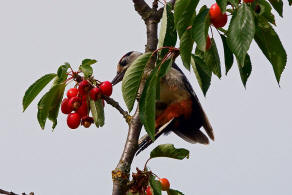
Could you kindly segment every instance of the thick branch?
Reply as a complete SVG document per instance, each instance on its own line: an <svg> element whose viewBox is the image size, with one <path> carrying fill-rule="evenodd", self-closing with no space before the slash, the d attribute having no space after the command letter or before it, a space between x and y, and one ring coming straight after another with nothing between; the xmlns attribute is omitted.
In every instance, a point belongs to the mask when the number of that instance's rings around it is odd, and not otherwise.
<svg viewBox="0 0 292 195"><path fill-rule="evenodd" d="M134 5L135 9L143 19L144 21L147 17L148 18L150 11L151 13L151 9L148 5L144 0L133 0Z"/></svg>
<svg viewBox="0 0 292 195"><path fill-rule="evenodd" d="M127 190L127 184L129 180L131 165L134 157L137 150L138 142L142 126L139 116L139 107L138 105L136 111L130 123L128 133L127 139L122 155L118 164L116 168L112 173L113 181L113 195L124 195ZM158 24L162 16L162 12L157 10L156 4L152 9L146 4L144 0L133 0L135 9L142 17L146 25L147 37L147 43L145 49L146 52L156 50L158 41L157 32ZM139 91L141 92L144 87L144 83L141 83ZM155 61L151 61L152 64L149 64L149 67L154 67L153 65Z"/></svg>

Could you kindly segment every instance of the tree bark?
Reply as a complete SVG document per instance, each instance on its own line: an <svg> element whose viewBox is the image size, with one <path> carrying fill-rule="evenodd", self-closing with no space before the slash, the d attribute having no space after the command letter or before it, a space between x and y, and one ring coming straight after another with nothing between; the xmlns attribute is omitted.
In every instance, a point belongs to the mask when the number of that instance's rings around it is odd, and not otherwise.
<svg viewBox="0 0 292 195"><path fill-rule="evenodd" d="M135 113L132 118L129 127L128 134L124 149L119 162L115 169L112 173L113 181L113 190L112 195L124 195L127 190L127 184L129 181L131 166L134 157L137 150L138 142L142 126L139 116L139 106L137 106ZM147 42L145 48L145 52L154 51L156 50L158 41L157 34L158 24L162 16L162 11L161 9L157 11L157 1L155 0L151 9L144 0L133 0L134 5L135 9L143 19L146 25ZM143 89L144 85L142 83L139 90ZM152 68L154 65L154 61L152 61L153 65L149 64Z"/></svg>

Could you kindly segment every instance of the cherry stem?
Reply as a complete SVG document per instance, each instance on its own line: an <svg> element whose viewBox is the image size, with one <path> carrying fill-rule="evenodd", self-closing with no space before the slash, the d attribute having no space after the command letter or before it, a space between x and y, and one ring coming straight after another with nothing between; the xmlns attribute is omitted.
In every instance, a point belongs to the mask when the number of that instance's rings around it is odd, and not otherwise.
<svg viewBox="0 0 292 195"><path fill-rule="evenodd" d="M153 158L150 157L145 163L144 167L144 171L146 171L147 166L148 162Z"/></svg>

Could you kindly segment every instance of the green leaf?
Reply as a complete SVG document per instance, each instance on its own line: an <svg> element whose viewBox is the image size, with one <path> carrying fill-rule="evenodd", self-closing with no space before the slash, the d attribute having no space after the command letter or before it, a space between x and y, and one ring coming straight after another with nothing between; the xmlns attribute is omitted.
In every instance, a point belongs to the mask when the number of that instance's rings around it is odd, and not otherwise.
<svg viewBox="0 0 292 195"><path fill-rule="evenodd" d="M201 87L203 93L206 97L206 94L209 88L211 81L212 73L208 66L206 65L202 59L197 56L193 55L192 54L191 64L193 68L195 74L200 87Z"/></svg>
<svg viewBox="0 0 292 195"><path fill-rule="evenodd" d="M59 84L53 85L53 86L41 99L38 104L38 110L37 117L40 125L42 129L44 129L46 121L49 115L50 110L51 111L54 112L54 110L51 110L57 105L54 105L56 98L64 88L65 87L65 83L61 83L63 84ZM55 126L55 120L53 126L54 128Z"/></svg>
<svg viewBox="0 0 292 195"><path fill-rule="evenodd" d="M181 38L180 43L180 53L183 64L187 70L190 70L190 66L191 54L193 47L193 45L194 41L192 39L190 30L186 30Z"/></svg>
<svg viewBox="0 0 292 195"><path fill-rule="evenodd" d="M189 158L189 151L183 148L176 149L173 144L162 144L153 149L150 154L150 158L162 157L166 157L176 159L181 160L185 158Z"/></svg>
<svg viewBox="0 0 292 195"><path fill-rule="evenodd" d="M239 0L228 0L228 3L229 1L232 5L233 6L236 8L238 8L239 2ZM216 0L216 1L217 1L218 0Z"/></svg>
<svg viewBox="0 0 292 195"><path fill-rule="evenodd" d="M234 61L233 54L229 47L228 46L226 38L224 35L220 34L222 41L224 49L224 56L225 62L226 76L229 70L230 70L232 66Z"/></svg>
<svg viewBox="0 0 292 195"><path fill-rule="evenodd" d="M151 187L153 191L153 195L161 195L162 193L161 189L161 185L160 181L154 179L156 178L152 175L151 174L149 181Z"/></svg>
<svg viewBox="0 0 292 195"><path fill-rule="evenodd" d="M52 97L52 101L48 116L48 119L52 121L53 123L52 129L54 129L56 127L57 123L57 119L60 107L64 93L65 87L66 87L65 83L61 84L60 85L60 86L55 94L55 95L56 96Z"/></svg>
<svg viewBox="0 0 292 195"><path fill-rule="evenodd" d="M257 15L265 17L269 22L275 25L275 17L272 13L272 8L270 4L265 0L258 0L257 3L258 6L260 6L260 12L258 13L255 12L256 14Z"/></svg>
<svg viewBox="0 0 292 195"><path fill-rule="evenodd" d="M260 16L256 18L257 23L256 28L255 40L259 47L262 51L268 60L269 60L273 67L274 73L276 77L278 84L280 81L281 75L285 68L287 61L287 55L285 50L277 34L272 27L264 18Z"/></svg>
<svg viewBox="0 0 292 195"><path fill-rule="evenodd" d="M50 74L45 75L39 79L35 82L27 89L23 98L22 105L23 103L23 113L26 109L40 92L52 79L56 77L56 74L52 73Z"/></svg>
<svg viewBox="0 0 292 195"><path fill-rule="evenodd" d="M158 48L165 47L165 46L174 47L176 44L177 39L177 35L174 22L174 17L172 11L172 5L168 3L164 8L163 17L162 15L160 31L159 37ZM167 53L168 50L167 49L163 49L160 55L163 56Z"/></svg>
<svg viewBox="0 0 292 195"><path fill-rule="evenodd" d="M246 55L245 62L243 68L242 66L238 64L239 69L242 82L244 86L245 87L246 87L246 83L251 73L252 69L252 67L249 55L247 53Z"/></svg>
<svg viewBox="0 0 292 195"><path fill-rule="evenodd" d="M54 84L59 84L65 82L68 76L67 73L66 75L68 69L70 68L70 64L68 63L64 63L66 64L62 65L58 68L57 75L58 77L55 79Z"/></svg>
<svg viewBox="0 0 292 195"><path fill-rule="evenodd" d="M211 48L207 51L206 51L204 56L204 60L207 65L207 66L211 67L212 72L219 78L221 78L221 65L219 56L215 41L213 40L215 39L211 38Z"/></svg>
<svg viewBox="0 0 292 195"><path fill-rule="evenodd" d="M290 7L292 4L292 0L288 0Z"/></svg>
<svg viewBox="0 0 292 195"><path fill-rule="evenodd" d="M283 1L281 0L268 0L276 11L277 11L280 16L283 17Z"/></svg>
<svg viewBox="0 0 292 195"><path fill-rule="evenodd" d="M227 0L216 0L216 2L219 6L221 10L222 13L225 13L226 12Z"/></svg>
<svg viewBox="0 0 292 195"><path fill-rule="evenodd" d="M168 59L162 64L160 66L158 73L158 78L163 78L161 77L165 76L172 66L173 62L173 60L174 59L170 58ZM160 82L158 82L158 87L160 84Z"/></svg>
<svg viewBox="0 0 292 195"><path fill-rule="evenodd" d="M53 130L56 126L57 124L57 119L60 107L65 89L66 85L65 81L66 81L68 77L67 73L68 69L70 66L70 64L66 63L63 65L62 65L58 68L57 75L57 76L54 81L53 86L57 85L61 85L60 86L54 95L54 96L50 97L52 98L51 103L50 109L48 115L48 119L52 121L53 123L53 127L52 125Z"/></svg>
<svg viewBox="0 0 292 195"><path fill-rule="evenodd" d="M167 192L168 195L185 195L183 193L177 190L171 189L170 188Z"/></svg>
<svg viewBox="0 0 292 195"><path fill-rule="evenodd" d="M255 32L255 28L254 17L251 8L245 3L243 3L234 14L231 20L228 31L227 41L228 45L231 50L235 55L239 64L242 66L244 65L244 60L247 52L254 37Z"/></svg>
<svg viewBox="0 0 292 195"><path fill-rule="evenodd" d="M146 131L150 138L154 141L155 139L155 102L157 95L157 87L158 77L157 75L158 67L157 65L146 81L140 100L139 106L140 110L140 119L145 128Z"/></svg>
<svg viewBox="0 0 292 195"><path fill-rule="evenodd" d="M176 0L174 8L174 21L179 37L182 37L183 34L187 28L187 27L191 25L192 18L195 13L196 8L199 2L199 0Z"/></svg>
<svg viewBox="0 0 292 195"><path fill-rule="evenodd" d="M82 73L83 71L84 77L88 78L89 77L93 74L93 68L90 66L96 63L97 61L93 59L85 59L81 62L83 63L79 66L79 69Z"/></svg>
<svg viewBox="0 0 292 195"><path fill-rule="evenodd" d="M144 69L146 65L152 54L151 52L147 52L149 53L145 53L137 58L129 67L126 72L123 79L122 84L122 91L123 97L129 111L131 112L132 109L135 101L140 84L144 71Z"/></svg>
<svg viewBox="0 0 292 195"><path fill-rule="evenodd" d="M91 110L94 121L95 124L98 128L103 126L104 124L104 109L101 98L96 101L90 100L90 110Z"/></svg>
<svg viewBox="0 0 292 195"><path fill-rule="evenodd" d="M208 8L204 6L205 7L202 7L200 12L195 18L192 27L192 38L197 44L197 46L200 50L205 51L206 51L206 42L208 33L208 29L210 25L209 9Z"/></svg>

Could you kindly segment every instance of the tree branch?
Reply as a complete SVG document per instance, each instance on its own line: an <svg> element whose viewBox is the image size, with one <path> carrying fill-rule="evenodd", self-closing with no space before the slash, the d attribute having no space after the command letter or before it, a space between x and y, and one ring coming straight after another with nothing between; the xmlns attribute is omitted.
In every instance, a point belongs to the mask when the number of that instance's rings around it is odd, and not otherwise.
<svg viewBox="0 0 292 195"><path fill-rule="evenodd" d="M143 19L144 20L148 18L152 9L149 7L147 3L143 0L133 0L134 5L135 9Z"/></svg>
<svg viewBox="0 0 292 195"><path fill-rule="evenodd" d="M138 142L142 126L139 116L139 107L138 105L136 111L130 122L129 127L127 139L125 144L124 149L119 162L116 168L112 171L113 185L113 195L125 195L127 188L127 184L129 181L131 166L134 157L137 150ZM142 17L146 25L147 39L147 43L145 49L146 52L151 51L155 51L157 47L158 40L157 35L158 24L162 16L162 12L158 11L154 0L154 5L152 9L146 4L144 0L133 0L134 5L135 9ZM147 65L150 67L154 67L154 60L151 60L151 63ZM141 91L144 87L144 83L142 81L139 91Z"/></svg>
<svg viewBox="0 0 292 195"><path fill-rule="evenodd" d="M123 109L119 104L118 102L111 98L107 96L104 96L103 94L102 98L109 104L118 110L123 116L128 124L130 124L131 117L128 112Z"/></svg>
<svg viewBox="0 0 292 195"><path fill-rule="evenodd" d="M19 195L13 192L10 192L0 189L0 194L11 195ZM23 193L20 195L34 195L34 193L32 192L28 193L30 194Z"/></svg>

